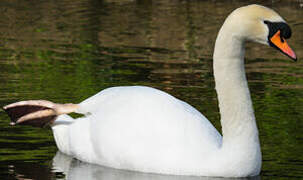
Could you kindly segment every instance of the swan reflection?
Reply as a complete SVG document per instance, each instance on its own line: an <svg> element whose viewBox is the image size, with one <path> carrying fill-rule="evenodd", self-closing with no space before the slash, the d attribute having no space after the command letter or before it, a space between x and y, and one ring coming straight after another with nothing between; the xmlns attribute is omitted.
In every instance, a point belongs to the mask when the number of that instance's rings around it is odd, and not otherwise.
<svg viewBox="0 0 303 180"><path fill-rule="evenodd" d="M84 180L82 179L89 180L130 180L227 180L231 179L248 180L261 180L260 176L248 178L220 178L206 177L184 176L175 176L163 175L143 173L123 170L119 170L101 166L82 162L78 160L64 154L58 151L53 160L53 172L64 173L65 179L70 180Z"/></svg>

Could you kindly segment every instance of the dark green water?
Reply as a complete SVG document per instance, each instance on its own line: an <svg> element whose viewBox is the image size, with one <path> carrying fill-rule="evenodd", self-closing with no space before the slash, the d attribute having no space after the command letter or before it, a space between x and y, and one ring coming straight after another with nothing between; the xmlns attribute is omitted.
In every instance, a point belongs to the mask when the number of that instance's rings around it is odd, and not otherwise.
<svg viewBox="0 0 303 180"><path fill-rule="evenodd" d="M218 108L212 72L212 54L216 35L225 17L234 9L257 1L194 1L160 0L156 1L114 0L36 0L32 1L9 0L0 2L0 107L19 100L38 99L45 99L57 102L80 102L107 87L125 85L147 85L163 90L191 104L204 114L220 130ZM303 1L286 1L262 1L262 4L274 9L286 19L293 30L293 37L288 41L297 54L299 61L293 62L272 48L261 45L248 44L246 56L247 75L251 91L262 144L263 165L260 179L303 179L303 63L301 59L303 55ZM67 161L72 163L54 164L52 160L57 151L50 128L40 129L23 126L10 127L8 117L1 109L0 114L0 179L142 179L187 179L182 177L177 177L140 175L98 167L93 167L74 160Z"/></svg>

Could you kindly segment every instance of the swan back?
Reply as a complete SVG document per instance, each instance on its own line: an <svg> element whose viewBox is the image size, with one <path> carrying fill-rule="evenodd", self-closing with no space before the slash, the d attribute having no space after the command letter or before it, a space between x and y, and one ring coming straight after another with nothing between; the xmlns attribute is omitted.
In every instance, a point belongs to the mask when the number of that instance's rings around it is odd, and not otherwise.
<svg viewBox="0 0 303 180"><path fill-rule="evenodd" d="M53 112L42 116L27 116L27 121L34 121L36 117L43 118L53 115L58 116L52 127L58 148L63 152L84 161L121 169L135 170L144 172L185 175L236 177L254 176L260 173L262 163L258 131L253 108L245 74L244 61L244 43L249 40L273 46L277 48L295 60L295 54L288 47L284 38L290 38L290 29L282 18L274 11L265 7L257 5L250 5L235 10L228 16L219 32L216 42L214 56L214 74L220 110L223 138L208 120L192 106L162 91L153 88L138 86L109 88L101 92L77 105L69 104L55 104L50 102L40 101L22 103L21 110L32 109L31 105L40 105L34 110L23 111L25 115L42 111ZM86 115L76 120L65 114L75 111ZM21 103L5 107L8 109L13 108Z"/></svg>

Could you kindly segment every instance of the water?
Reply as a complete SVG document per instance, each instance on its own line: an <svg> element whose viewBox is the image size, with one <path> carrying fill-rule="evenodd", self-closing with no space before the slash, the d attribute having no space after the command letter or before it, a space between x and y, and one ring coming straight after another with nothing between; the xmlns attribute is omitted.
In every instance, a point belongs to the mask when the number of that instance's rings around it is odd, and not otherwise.
<svg viewBox="0 0 303 180"><path fill-rule="evenodd" d="M101 0L25 1L12 0L0 2L0 106L21 100L36 99L46 99L57 102L79 102L107 87L122 85L147 85L163 90L191 104L204 114L220 130L218 108L212 72L212 52L217 33L226 16L234 9L255 2L238 0L228 1L167 1ZM272 48L254 44L247 44L246 63L247 73L259 129L263 156L263 165L261 175L256 179L303 179L303 173L303 111L303 73L301 57L303 57L303 1L262 1L263 5L273 8L286 19L293 30L293 37L288 41L300 58L296 64ZM191 179L187 177L167 176L157 176L110 169L86 164L62 155L55 156L57 150L50 128L39 129L23 126L10 127L7 115L0 110L0 179L82 179L86 177L92 179L180 179ZM62 161L68 164L57 163Z"/></svg>

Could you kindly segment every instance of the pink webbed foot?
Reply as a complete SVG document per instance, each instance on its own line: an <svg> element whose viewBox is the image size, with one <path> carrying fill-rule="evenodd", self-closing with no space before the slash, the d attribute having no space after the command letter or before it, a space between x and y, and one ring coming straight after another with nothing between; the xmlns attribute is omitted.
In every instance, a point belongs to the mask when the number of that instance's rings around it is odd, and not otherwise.
<svg viewBox="0 0 303 180"><path fill-rule="evenodd" d="M53 123L56 119L58 115L63 114L65 114L73 112L77 109L77 105L73 104L57 104L49 101L43 100L31 100L27 101L22 101L11 104L8 105L3 107L3 108L11 119L11 125L19 124L22 125L29 125L37 127L44 127L48 125Z"/></svg>

